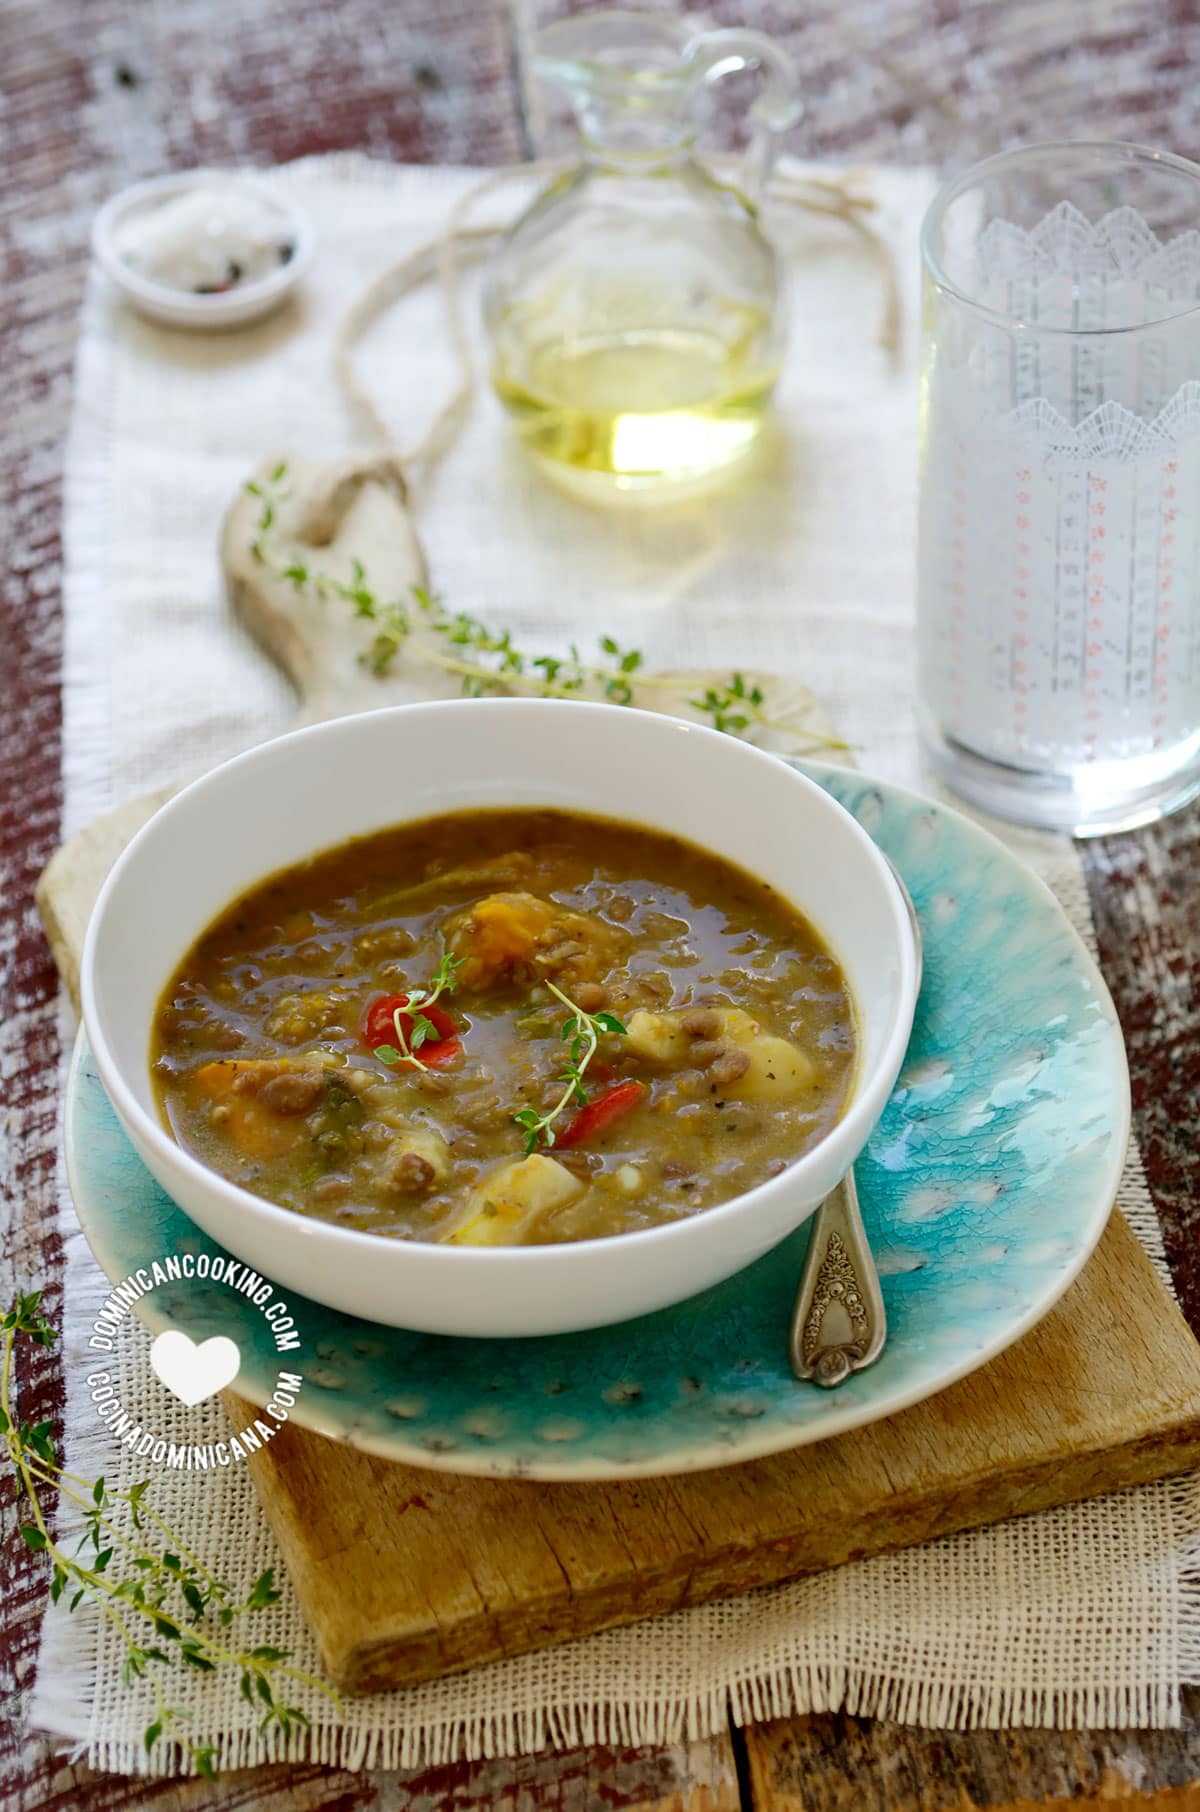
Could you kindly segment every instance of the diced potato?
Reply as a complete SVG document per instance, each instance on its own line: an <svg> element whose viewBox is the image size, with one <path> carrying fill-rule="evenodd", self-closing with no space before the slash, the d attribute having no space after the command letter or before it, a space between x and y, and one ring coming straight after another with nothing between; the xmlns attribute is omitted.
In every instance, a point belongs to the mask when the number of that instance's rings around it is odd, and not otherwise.
<svg viewBox="0 0 1200 1812"><path fill-rule="evenodd" d="M734 1054L743 1052L748 1061L740 1075L731 1075L721 1083L722 1094L731 1100L791 1100L811 1086L816 1073L809 1057L789 1041L763 1031L760 1023L740 1008L717 1008L712 1010L716 1023L715 1040ZM685 1010L654 1012L640 1009L629 1015L627 1048L647 1060L670 1067L683 1067L701 1045L684 1030ZM703 1042L710 1056L712 1039Z"/></svg>
<svg viewBox="0 0 1200 1812"><path fill-rule="evenodd" d="M482 1180L471 1193L463 1222L444 1238L444 1243L475 1245L507 1245L519 1243L538 1218L572 1200L583 1191L585 1184L557 1161L540 1153L504 1164Z"/></svg>
<svg viewBox="0 0 1200 1812"><path fill-rule="evenodd" d="M384 1078L353 1069L340 1073L340 1078L351 1093L360 1099L366 1118L405 1132L411 1124L414 1104L414 1095L409 1076Z"/></svg>
<svg viewBox="0 0 1200 1812"><path fill-rule="evenodd" d="M276 1059L215 1061L201 1067L190 1080L200 1097L221 1106L221 1132L243 1155L260 1160L281 1156L295 1148L306 1135L304 1118L275 1114L259 1099L257 1088L289 1070L291 1066ZM240 1077L243 1086L234 1088Z"/></svg>
<svg viewBox="0 0 1200 1812"><path fill-rule="evenodd" d="M373 1143L370 1157L364 1161L374 1193L387 1197L421 1195L440 1186L448 1179L451 1167L449 1150L440 1133L429 1127L413 1127L385 1141L382 1146Z"/></svg>
<svg viewBox="0 0 1200 1812"><path fill-rule="evenodd" d="M722 1088L732 1102L789 1102L810 1087L816 1075L811 1059L785 1038L777 1038L769 1033L755 1033L747 1038L734 1038L733 1042L750 1056L750 1066L746 1073Z"/></svg>
<svg viewBox="0 0 1200 1812"><path fill-rule="evenodd" d="M421 1126L402 1131L391 1142L391 1149L396 1152L410 1153L425 1160L433 1170L435 1184L444 1183L450 1175L451 1165L450 1151L445 1139L440 1132L431 1127Z"/></svg>
<svg viewBox="0 0 1200 1812"><path fill-rule="evenodd" d="M637 1009L626 1020L627 1038L621 1046L650 1061L668 1066L681 1065L686 1062L692 1042L682 1027L682 1013L677 1011L659 1012Z"/></svg>

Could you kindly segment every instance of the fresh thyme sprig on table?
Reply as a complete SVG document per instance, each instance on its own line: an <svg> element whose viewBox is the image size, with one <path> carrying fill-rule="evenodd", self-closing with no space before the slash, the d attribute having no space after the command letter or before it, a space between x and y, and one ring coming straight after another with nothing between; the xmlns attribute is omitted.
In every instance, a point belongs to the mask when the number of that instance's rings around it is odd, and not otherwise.
<svg viewBox="0 0 1200 1812"><path fill-rule="evenodd" d="M573 1101L584 1107L590 1099L584 1086L584 1076L597 1050L601 1034L627 1036L627 1029L614 1015L604 1012L589 1015L552 982L546 982L549 991L568 1008L571 1016L561 1027L560 1038L569 1044L568 1058L559 1076L566 1085L561 1096L547 1112L539 1116L532 1107L513 1115L513 1120L526 1134L524 1152L528 1156L542 1143L548 1148L555 1144L554 1123Z"/></svg>
<svg viewBox="0 0 1200 1812"><path fill-rule="evenodd" d="M379 597L370 586L362 561L353 560L350 582L336 578L311 563L278 551L270 539L278 506L286 497L287 462L279 463L265 482L251 480L246 488L261 504L251 549L255 559L296 588L349 604L357 616L378 624L378 632L361 659L376 675L386 673L403 646L419 659L459 678L466 696L502 693L519 682L544 697L576 698L590 691L617 705L635 705L635 689L674 693L708 718L716 729L739 737L756 728L774 730L804 741L807 752L848 747L843 741L767 715L763 692L735 671L725 684L707 688L701 697L687 697L687 688L668 676L645 673L641 650L622 648L611 635L599 638L600 660L587 660L573 644L566 656L531 654L516 647L509 630L496 631L467 613L447 611L440 600L421 587L411 587L409 604Z"/></svg>
<svg viewBox="0 0 1200 1812"><path fill-rule="evenodd" d="M309 1722L305 1713L279 1696L280 1677L314 1686L336 1700L337 1694L327 1683L288 1664L288 1651L264 1644L241 1650L227 1645L220 1633L246 1614L266 1609L280 1599L269 1567L241 1597L177 1540L147 1498L149 1480L123 1490L110 1489L102 1477L91 1482L59 1466L47 1421L31 1427L17 1419L13 1401L15 1352L19 1338L47 1347L58 1337L54 1328L40 1313L41 1291L20 1294L0 1321L0 1433L30 1519L19 1532L33 1554L45 1553L52 1564L49 1593L55 1604L69 1591L69 1612L89 1598L115 1629L126 1648L123 1675L126 1685L145 1677L154 1693L155 1712L143 1735L147 1752L164 1736L180 1744L201 1774L215 1779L218 1759L214 1744L193 1741L186 1728L187 1708L169 1703L158 1670L178 1665L207 1673L222 1667L239 1670L241 1695L261 1710L260 1732L275 1726L283 1736ZM82 1510L83 1529L74 1553L68 1553L54 1538L42 1494L51 1490Z"/></svg>
<svg viewBox="0 0 1200 1812"><path fill-rule="evenodd" d="M442 994L453 994L458 986L456 972L465 959L446 953L441 958L428 989L408 990L406 1007L393 1010L392 1018L397 1040L396 1047L386 1043L374 1046L374 1055L390 1067L403 1064L425 1071L428 1067L415 1054L428 1041L438 1042L442 1035L423 1010L436 1003ZM403 1023L406 1018L409 1022L409 1030Z"/></svg>

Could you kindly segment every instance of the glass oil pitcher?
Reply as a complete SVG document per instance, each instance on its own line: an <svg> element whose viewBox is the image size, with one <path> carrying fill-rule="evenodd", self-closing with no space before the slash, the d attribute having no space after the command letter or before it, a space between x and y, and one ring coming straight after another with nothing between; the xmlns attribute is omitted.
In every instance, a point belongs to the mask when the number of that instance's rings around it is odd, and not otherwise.
<svg viewBox="0 0 1200 1812"><path fill-rule="evenodd" d="M783 352L784 309L775 254L759 225L756 205L782 135L800 115L797 82L791 59L766 36L743 30L698 31L684 18L606 10L560 21L541 33L534 69L571 96L582 140L582 160L551 183L510 231L493 261L485 298L494 385L527 448L551 475L594 498L675 496L702 489L749 452L761 429ZM753 132L744 178L738 186L720 181L693 156L697 104L706 85L746 67L765 76L751 113Z"/></svg>

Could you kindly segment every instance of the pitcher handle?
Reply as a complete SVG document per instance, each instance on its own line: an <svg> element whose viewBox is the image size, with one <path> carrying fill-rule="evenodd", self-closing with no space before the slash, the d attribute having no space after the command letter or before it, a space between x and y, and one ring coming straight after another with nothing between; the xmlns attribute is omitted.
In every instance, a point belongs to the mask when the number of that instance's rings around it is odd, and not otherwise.
<svg viewBox="0 0 1200 1812"><path fill-rule="evenodd" d="M708 87L731 73L749 69L763 72L765 81L751 108L752 133L745 164L745 187L751 198L757 199L762 193L782 145L783 136L800 119L803 110L798 72L792 56L766 34L737 28L725 28L698 33L686 46L683 58L694 75Z"/></svg>

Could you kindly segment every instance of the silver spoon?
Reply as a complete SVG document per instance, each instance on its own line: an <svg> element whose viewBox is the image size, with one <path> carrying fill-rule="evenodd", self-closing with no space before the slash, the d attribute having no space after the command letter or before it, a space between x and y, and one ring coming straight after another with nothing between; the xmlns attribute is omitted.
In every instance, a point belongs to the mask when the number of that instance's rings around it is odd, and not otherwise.
<svg viewBox="0 0 1200 1812"><path fill-rule="evenodd" d="M860 1211L852 1168L839 1185L823 1200L813 1216L809 1244L792 1315L789 1337L789 1360L796 1377L832 1389L851 1375L875 1362L886 1341L886 1316L878 1275ZM922 974L922 935L916 911L904 881L889 858L889 865L903 895L914 938L918 990Z"/></svg>

